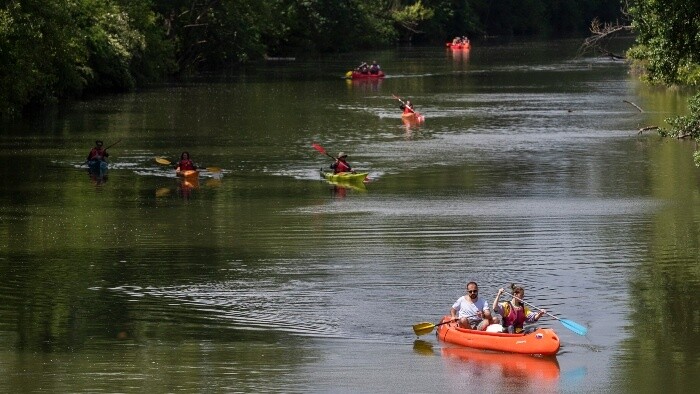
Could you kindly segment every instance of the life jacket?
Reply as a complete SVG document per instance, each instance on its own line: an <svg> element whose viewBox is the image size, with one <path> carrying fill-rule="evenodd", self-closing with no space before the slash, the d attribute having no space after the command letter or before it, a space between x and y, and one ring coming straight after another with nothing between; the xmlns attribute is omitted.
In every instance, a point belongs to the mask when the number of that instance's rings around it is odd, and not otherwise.
<svg viewBox="0 0 700 394"><path fill-rule="evenodd" d="M528 313L524 306L518 309L514 308L511 302L505 302L502 304L503 314L503 326L507 327L512 325L514 328L516 333L523 331L523 327Z"/></svg>
<svg viewBox="0 0 700 394"><path fill-rule="evenodd" d="M335 164L334 169L334 173L347 172L351 171L351 167L345 162L338 160Z"/></svg>
<svg viewBox="0 0 700 394"><path fill-rule="evenodd" d="M186 160L180 160L177 167L178 167L180 171L194 170L195 169L194 165L192 161L188 159L184 159Z"/></svg>
<svg viewBox="0 0 700 394"><path fill-rule="evenodd" d="M88 161L93 160L104 160L108 155L105 150L106 149L100 148L92 148L89 154L87 159Z"/></svg>

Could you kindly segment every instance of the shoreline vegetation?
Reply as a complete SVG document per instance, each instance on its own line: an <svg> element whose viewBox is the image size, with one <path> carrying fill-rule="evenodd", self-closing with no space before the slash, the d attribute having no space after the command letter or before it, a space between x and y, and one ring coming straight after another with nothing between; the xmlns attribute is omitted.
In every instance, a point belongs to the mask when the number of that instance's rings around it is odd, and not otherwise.
<svg viewBox="0 0 700 394"><path fill-rule="evenodd" d="M96 95L128 91L162 81L199 73L230 69L253 61L295 59L306 54L324 54L383 48L402 43L439 44L460 35L482 40L492 36L554 38L588 36L582 43L582 51L592 51L628 62L645 82L665 86L700 86L700 18L687 19L687 15L700 15L700 2L683 0L586 0L567 2L555 0L350 0L346 1L308 0L6 0L0 12L0 120L19 118L32 109L40 109ZM689 101L690 115L665 119L671 128L658 127L661 136L700 140L700 92ZM631 32L635 37L635 44L622 55L605 48L610 38ZM700 150L693 156L700 167Z"/></svg>
<svg viewBox="0 0 700 394"><path fill-rule="evenodd" d="M105 93L130 91L148 84L198 73L229 69L250 62L297 58L309 53L324 54L390 47L401 43L438 44L457 36L480 38L491 36L557 37L586 36L591 19L614 20L620 17L619 3L596 0L562 2L555 0L517 1L463 0L352 0L340 2L323 0L82 0L7 0L0 11L0 119L20 118L25 111Z"/></svg>

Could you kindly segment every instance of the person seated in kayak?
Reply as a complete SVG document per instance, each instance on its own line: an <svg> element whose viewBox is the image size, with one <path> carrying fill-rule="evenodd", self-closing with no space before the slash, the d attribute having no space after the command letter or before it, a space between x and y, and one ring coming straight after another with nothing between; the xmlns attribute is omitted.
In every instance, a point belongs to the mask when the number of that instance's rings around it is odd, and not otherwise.
<svg viewBox="0 0 700 394"><path fill-rule="evenodd" d="M461 42L461 38L457 36L458 37L455 37L452 41L452 45L459 45Z"/></svg>
<svg viewBox="0 0 700 394"><path fill-rule="evenodd" d="M99 161L106 161L106 159L109 155L107 151L103 146L103 141L99 140L95 140L95 147L92 148L89 153L86 160L89 163L95 163Z"/></svg>
<svg viewBox="0 0 700 394"><path fill-rule="evenodd" d="M415 113L414 108L413 110L414 107L410 100L408 100L404 103L401 103L400 108L402 111L403 109L403 114L410 114Z"/></svg>
<svg viewBox="0 0 700 394"><path fill-rule="evenodd" d="M461 43L464 45L466 45L470 44L470 41L467 36L463 36L461 39Z"/></svg>
<svg viewBox="0 0 700 394"><path fill-rule="evenodd" d="M501 323L504 332L513 333L520 333L524 331L524 323L535 323L542 315L546 313L546 310L539 310L537 313L532 311L522 302L525 294L523 287L512 284L511 286L513 298L509 301L499 303L499 297L505 292L503 288L499 289L492 306L493 312L501 315Z"/></svg>
<svg viewBox="0 0 700 394"><path fill-rule="evenodd" d="M368 74L369 72L369 65L365 62L364 61L361 65L356 68L356 71L361 73L364 74Z"/></svg>
<svg viewBox="0 0 700 394"><path fill-rule="evenodd" d="M191 170L195 170L197 169L190 157L189 152L185 151L181 153L180 159L176 164L176 172L179 172Z"/></svg>
<svg viewBox="0 0 700 394"><path fill-rule="evenodd" d="M373 61L371 66L369 68L369 73L374 75L378 75L381 70L380 66L378 65L376 61Z"/></svg>
<svg viewBox="0 0 700 394"><path fill-rule="evenodd" d="M482 299L478 298L478 286L476 282L471 281L466 285L467 294L459 298L451 307L450 314L453 320L458 320L458 325L463 328L485 331L492 321L491 312L486 302Z"/></svg>
<svg viewBox="0 0 700 394"><path fill-rule="evenodd" d="M330 167L334 170L334 174L340 173L343 172L353 172L351 166L347 163L346 159L348 155L343 152L340 152L337 157L335 162L333 163L332 163Z"/></svg>

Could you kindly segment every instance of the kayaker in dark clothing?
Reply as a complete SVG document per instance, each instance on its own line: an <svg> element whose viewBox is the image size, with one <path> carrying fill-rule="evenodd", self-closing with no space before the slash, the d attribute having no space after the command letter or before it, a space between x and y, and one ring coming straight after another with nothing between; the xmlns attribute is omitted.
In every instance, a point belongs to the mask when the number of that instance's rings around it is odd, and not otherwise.
<svg viewBox="0 0 700 394"><path fill-rule="evenodd" d="M343 172L352 172L352 168L351 167L347 162L346 160L347 156L344 152L340 152L337 157L335 162L329 166L333 169L335 174Z"/></svg>
<svg viewBox="0 0 700 394"><path fill-rule="evenodd" d="M175 166L176 172L178 172L192 170L196 170L196 167L190 157L189 152L185 151L181 153L181 155L180 159L176 164L176 168Z"/></svg>
<svg viewBox="0 0 700 394"><path fill-rule="evenodd" d="M376 61L373 61L371 66L369 68L369 73L375 75L379 74L379 73L381 69L379 65L378 65Z"/></svg>
<svg viewBox="0 0 700 394"><path fill-rule="evenodd" d="M99 140L95 140L95 147L92 148L89 153L86 160L88 163L92 161L106 161L106 159L109 155L106 149L107 148L103 148L103 141Z"/></svg>

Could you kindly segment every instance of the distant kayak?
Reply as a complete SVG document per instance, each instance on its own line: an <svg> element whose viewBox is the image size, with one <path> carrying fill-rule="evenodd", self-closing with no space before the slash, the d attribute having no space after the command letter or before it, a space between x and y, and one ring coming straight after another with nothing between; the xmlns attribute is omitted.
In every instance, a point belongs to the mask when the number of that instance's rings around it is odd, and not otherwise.
<svg viewBox="0 0 700 394"><path fill-rule="evenodd" d="M425 117L422 115L416 112L412 113L403 113L402 115L402 119L404 122L413 123L421 123L425 121Z"/></svg>
<svg viewBox="0 0 700 394"><path fill-rule="evenodd" d="M455 44L447 42L446 45L449 48L455 50L467 50L471 48L471 44L470 43L462 44Z"/></svg>
<svg viewBox="0 0 700 394"><path fill-rule="evenodd" d="M545 328L541 328L529 333L521 334L498 333L465 329L457 326L457 322L451 322L438 326L437 337L443 341L471 348L504 352L549 356L556 354L560 347L560 342L558 337L552 329ZM441 322L446 322L451 320L450 316L445 316Z"/></svg>
<svg viewBox="0 0 700 394"><path fill-rule="evenodd" d="M386 77L383 71L379 71L379 73L377 74L363 73L355 71L352 71L352 72L348 74L350 79L374 79Z"/></svg>
<svg viewBox="0 0 700 394"><path fill-rule="evenodd" d="M339 182L358 183L364 182L368 175L368 172L360 173L343 172L335 174L331 172L323 172L322 170L321 174L326 180L334 182Z"/></svg>

